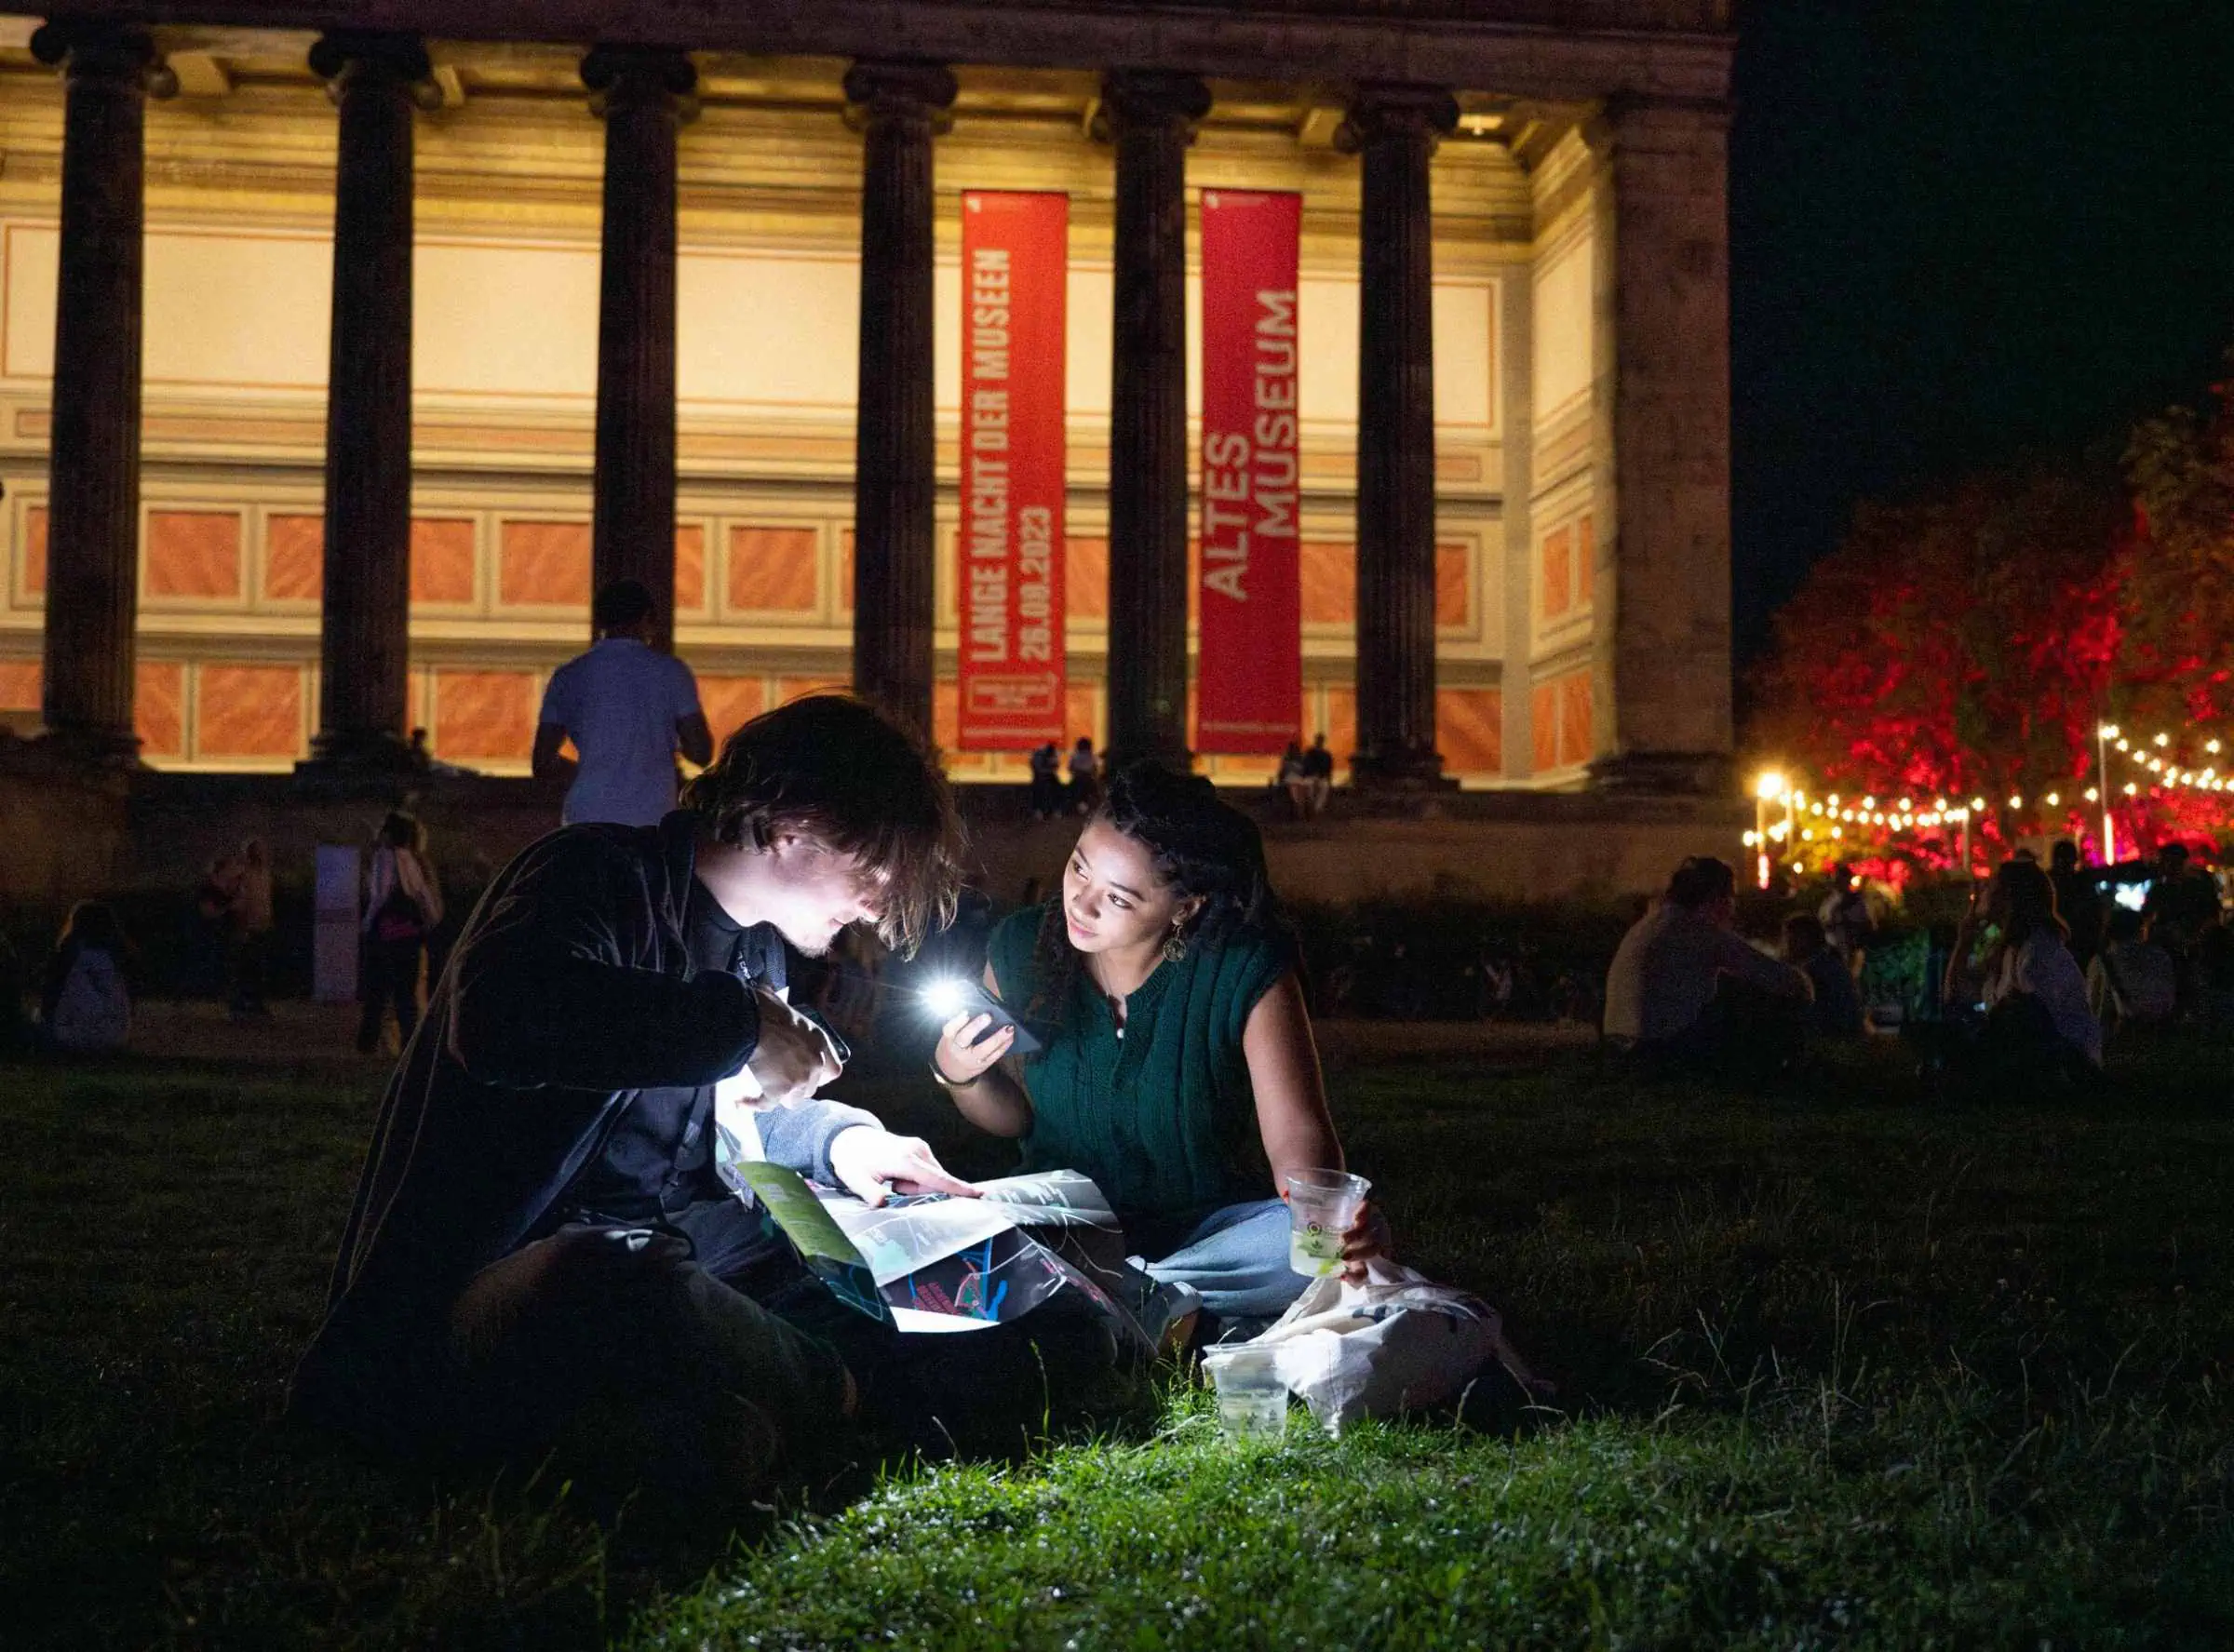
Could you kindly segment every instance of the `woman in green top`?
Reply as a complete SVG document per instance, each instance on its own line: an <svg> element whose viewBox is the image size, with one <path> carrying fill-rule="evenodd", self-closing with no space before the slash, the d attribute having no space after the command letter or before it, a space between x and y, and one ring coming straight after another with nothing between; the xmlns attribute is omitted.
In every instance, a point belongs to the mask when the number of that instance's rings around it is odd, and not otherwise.
<svg viewBox="0 0 2234 1652"><path fill-rule="evenodd" d="M1186 1312L1194 1300L1228 1325L1276 1317L1306 1283L1288 1267L1289 1222L1283 1200L1291 1172L1344 1165L1329 1115L1291 942L1268 885L1260 836L1245 815L1217 799L1210 782L1142 763L1116 775L1069 858L1060 898L1010 916L992 934L984 984L1042 1038L1043 1051L1022 1061L1005 1060L1014 1033L965 1014L948 1023L934 1054L934 1072L968 1120L995 1135L1022 1138L1024 1169L1072 1168L1092 1177L1110 1199L1134 1250ZM1344 1238L1353 1277L1385 1245L1385 1230L1369 1209Z"/></svg>

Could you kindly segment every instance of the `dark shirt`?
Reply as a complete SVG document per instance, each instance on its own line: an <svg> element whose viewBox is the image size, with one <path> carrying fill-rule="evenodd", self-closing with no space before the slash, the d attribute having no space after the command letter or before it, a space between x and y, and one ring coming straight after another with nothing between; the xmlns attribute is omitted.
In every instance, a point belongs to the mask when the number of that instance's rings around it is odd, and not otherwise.
<svg viewBox="0 0 2234 1652"><path fill-rule="evenodd" d="M686 933L695 885L693 816L679 811L654 828L585 824L532 843L499 874L462 931L427 1012L389 1084L339 1251L325 1323L296 1373L296 1407L378 1444L408 1448L422 1427L417 1411L450 1374L447 1310L475 1272L591 1206L585 1190L655 1212L676 1192L707 1185L678 1163L700 1095L742 1066L757 1046L760 1015L752 991L732 968L701 966L722 949L718 926L694 940ZM830 1102L770 1112L762 1139L770 1159L828 1180L828 1144L842 1130L872 1116ZM762 956L753 930L728 939L729 964Z"/></svg>
<svg viewBox="0 0 2234 1652"><path fill-rule="evenodd" d="M2091 869L2077 867L2067 869L2051 868L2049 875L2055 897L2058 916L2062 918L2068 932L2068 947L2082 966L2100 950L2106 921L2097 879Z"/></svg>
<svg viewBox="0 0 2234 1652"><path fill-rule="evenodd" d="M1816 953L1799 967L1810 982L1814 995L1808 1014L1809 1030L1821 1037L1839 1039L1861 1036L1864 1030L1864 1012L1850 967L1837 953L1826 948Z"/></svg>
<svg viewBox="0 0 2234 1652"><path fill-rule="evenodd" d="M1301 772L1306 778L1331 779L1334 772L1333 753L1324 746L1314 746L1301 753Z"/></svg>
<svg viewBox="0 0 2234 1652"><path fill-rule="evenodd" d="M2215 882L2208 873L2191 866L2175 877L2160 877L2151 886L2142 909L2151 927L2151 939L2177 953L2195 946L2202 931L2219 917L2219 900Z"/></svg>
<svg viewBox="0 0 2234 1652"><path fill-rule="evenodd" d="M710 1148L713 1086L709 1085L645 1087L615 1121L601 1155L586 1168L539 1227L551 1231L572 1220L599 1219L632 1224L668 1220L694 1202L724 1199L728 1193L713 1175ZM783 942L772 926L741 927L694 879L685 899L684 938L694 972L729 974L776 991L787 985Z"/></svg>

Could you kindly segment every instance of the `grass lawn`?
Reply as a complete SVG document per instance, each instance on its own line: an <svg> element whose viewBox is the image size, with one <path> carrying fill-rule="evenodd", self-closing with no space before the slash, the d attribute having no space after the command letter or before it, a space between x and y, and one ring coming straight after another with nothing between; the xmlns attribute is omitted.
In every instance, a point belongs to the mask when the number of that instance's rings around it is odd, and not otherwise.
<svg viewBox="0 0 2234 1652"><path fill-rule="evenodd" d="M2105 1097L2047 1106L1935 1104L1879 1051L1766 1099L1618 1085L1577 1051L1347 1059L1331 1077L1352 1158L1382 1186L1410 1260L1498 1301L1517 1343L1560 1387L1557 1414L1515 1440L1427 1418L1321 1438L1299 1414L1284 1445L1224 1444L1200 1396L1174 1389L1152 1417L1095 1440L1049 1440L1023 1461L895 1466L787 1492L746 1531L711 1530L548 1482L400 1480L294 1435L276 1421L291 1357L309 1334L382 1075L354 1063L146 1062L103 1069L0 1068L0 1620L10 1645L1231 1646L2234 1645L2234 1101L2227 1052L2170 1044L2121 1063ZM908 1092L892 1108L948 1144L934 1100Z"/></svg>

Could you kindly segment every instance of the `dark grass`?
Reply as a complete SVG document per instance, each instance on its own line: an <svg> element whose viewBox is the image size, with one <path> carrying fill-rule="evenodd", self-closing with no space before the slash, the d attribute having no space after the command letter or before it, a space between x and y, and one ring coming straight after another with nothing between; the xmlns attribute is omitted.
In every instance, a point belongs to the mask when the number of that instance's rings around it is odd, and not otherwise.
<svg viewBox="0 0 2234 1652"><path fill-rule="evenodd" d="M1244 1451L1218 1443L1199 1398L1175 1389L1156 1414L1093 1440L1049 1441L1025 1459L864 1471L782 1493L741 1527L599 1500L553 1481L399 1479L292 1434L276 1420L291 1356L310 1332L379 1081L358 1067L0 1067L0 1636L19 1645L2234 1645L2234 1110L2226 1051L2173 1043L2122 1058L2112 1090L2088 1100L1933 1101L1882 1051L1758 1098L1626 1085L1582 1054L1352 1063L1331 1076L1353 1159L1382 1186L1412 1261L1498 1300L1519 1344L1560 1387L1557 1411L1514 1440L1433 1418ZM877 1097L970 1156L909 1081Z"/></svg>

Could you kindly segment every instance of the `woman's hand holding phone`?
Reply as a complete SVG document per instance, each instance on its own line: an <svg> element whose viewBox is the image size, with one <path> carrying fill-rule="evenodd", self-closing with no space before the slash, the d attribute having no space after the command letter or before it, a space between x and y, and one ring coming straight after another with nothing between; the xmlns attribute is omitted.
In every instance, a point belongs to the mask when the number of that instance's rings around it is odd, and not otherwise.
<svg viewBox="0 0 2234 1652"><path fill-rule="evenodd" d="M974 1083L1008 1053L1015 1041L1016 1028L1006 1025L988 1033L992 1018L990 1014L964 1012L947 1022L932 1056L939 1076L955 1088Z"/></svg>

